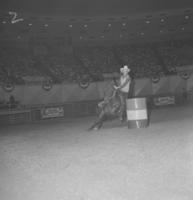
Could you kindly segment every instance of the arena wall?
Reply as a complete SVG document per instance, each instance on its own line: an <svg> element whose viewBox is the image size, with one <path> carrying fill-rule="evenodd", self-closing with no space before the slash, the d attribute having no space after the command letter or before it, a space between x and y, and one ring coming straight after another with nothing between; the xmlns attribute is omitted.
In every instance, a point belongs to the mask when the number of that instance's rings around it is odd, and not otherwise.
<svg viewBox="0 0 193 200"><path fill-rule="evenodd" d="M111 88L112 84L112 80L106 80L108 81L90 83L90 85L86 88L81 88L79 84L75 83L71 84L67 84L53 85L51 89L48 91L43 88L41 84L25 85L16 85L12 91L8 92L2 87L0 87L0 92L1 100L7 101L12 94L18 102L19 101L20 105L32 105L60 103L75 102L87 101L94 100L98 100L103 98L104 94L108 92ZM166 76L168 77L163 77L157 82L153 82L152 79L147 78L135 80L133 95L136 97L167 95L167 94L180 96L182 94L183 90L188 91L193 87L193 76L190 76L187 80L182 78L179 76Z"/></svg>
<svg viewBox="0 0 193 200"><path fill-rule="evenodd" d="M29 123L38 122L44 120L49 120L70 118L96 115L98 101L102 99L107 94L112 92L112 80L107 80L107 81L91 83L87 88L82 88L77 84L69 84L53 85L50 90L45 90L41 84L19 85L14 86L13 91L6 91L4 87L0 87L0 94L1 100L7 101L12 94L18 102L19 100L19 106L12 108L5 104L7 108L3 108L0 112L0 125ZM171 76L158 79L138 79L134 81L134 85L132 93L134 97L147 97L148 109L151 109L162 106L171 106L183 104L188 102L187 98L189 95L191 102L193 99L193 76L186 78L178 76Z"/></svg>

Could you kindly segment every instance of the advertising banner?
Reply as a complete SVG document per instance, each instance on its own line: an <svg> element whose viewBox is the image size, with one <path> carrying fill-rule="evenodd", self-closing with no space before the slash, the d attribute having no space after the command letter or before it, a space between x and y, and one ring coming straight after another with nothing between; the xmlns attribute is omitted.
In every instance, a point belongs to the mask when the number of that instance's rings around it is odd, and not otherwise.
<svg viewBox="0 0 193 200"><path fill-rule="evenodd" d="M154 98L154 105L158 106L169 105L175 104L175 96L165 96L161 97L158 97Z"/></svg>
<svg viewBox="0 0 193 200"><path fill-rule="evenodd" d="M42 119L50 118L63 117L64 115L64 111L63 107L52 107L48 108L43 108L41 111L41 115Z"/></svg>

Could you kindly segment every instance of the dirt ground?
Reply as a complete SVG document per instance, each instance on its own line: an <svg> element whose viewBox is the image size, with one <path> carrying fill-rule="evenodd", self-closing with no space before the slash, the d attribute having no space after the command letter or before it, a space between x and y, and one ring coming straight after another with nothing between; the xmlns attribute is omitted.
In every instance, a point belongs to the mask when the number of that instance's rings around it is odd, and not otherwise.
<svg viewBox="0 0 193 200"><path fill-rule="evenodd" d="M122 124L118 121L112 121L105 124L104 128L99 131L85 131L95 119L94 117L62 121L51 121L33 124L21 125L5 127L0 127L0 200L193 200L193 107L189 106L187 107L178 107L157 109L152 111L149 127L141 129L128 129L126 123Z"/></svg>

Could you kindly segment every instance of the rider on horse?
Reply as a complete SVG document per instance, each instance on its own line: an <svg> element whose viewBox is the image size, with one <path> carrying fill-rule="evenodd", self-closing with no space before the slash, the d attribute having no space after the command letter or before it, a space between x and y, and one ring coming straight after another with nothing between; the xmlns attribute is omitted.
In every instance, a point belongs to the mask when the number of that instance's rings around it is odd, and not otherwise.
<svg viewBox="0 0 193 200"><path fill-rule="evenodd" d="M112 94L109 98L109 96L104 97L104 100L98 103L99 113L97 121L88 129L90 130L95 129L97 130L102 127L104 121L116 118L119 117L123 122L123 120L126 115L126 100L128 96L129 89L131 80L130 76L127 74L131 71L130 70L127 66L122 67L120 70L122 74L120 78L120 82L118 86L117 87L115 82L115 85L113 87L114 89Z"/></svg>

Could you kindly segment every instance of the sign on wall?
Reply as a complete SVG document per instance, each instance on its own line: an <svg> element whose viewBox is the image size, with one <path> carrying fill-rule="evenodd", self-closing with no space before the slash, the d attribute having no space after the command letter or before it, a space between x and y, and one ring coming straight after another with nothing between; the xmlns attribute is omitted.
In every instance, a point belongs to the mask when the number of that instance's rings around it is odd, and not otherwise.
<svg viewBox="0 0 193 200"><path fill-rule="evenodd" d="M154 100L154 105L158 106L169 105L174 105L175 103L175 96L164 96L162 97L155 97Z"/></svg>
<svg viewBox="0 0 193 200"><path fill-rule="evenodd" d="M41 109L41 115L42 119L50 118L63 117L64 115L64 111L63 107L52 107L48 108L45 108Z"/></svg>

